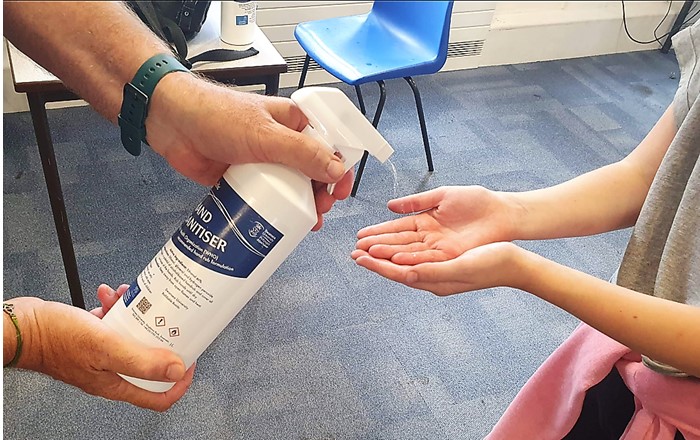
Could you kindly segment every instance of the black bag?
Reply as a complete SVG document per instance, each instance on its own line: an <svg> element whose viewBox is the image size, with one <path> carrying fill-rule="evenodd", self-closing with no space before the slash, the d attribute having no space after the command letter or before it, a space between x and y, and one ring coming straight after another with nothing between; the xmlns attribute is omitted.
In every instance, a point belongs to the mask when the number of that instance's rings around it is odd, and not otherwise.
<svg viewBox="0 0 700 440"><path fill-rule="evenodd" d="M196 36L205 22L211 1L191 0L182 0L180 1L126 1L127 4L149 28L174 49L174 53L187 69L191 68L194 63L202 61L228 61L240 59L255 55L259 53L256 49L252 48L243 51L223 49L213 49L188 59L187 55L188 51L187 42Z"/></svg>

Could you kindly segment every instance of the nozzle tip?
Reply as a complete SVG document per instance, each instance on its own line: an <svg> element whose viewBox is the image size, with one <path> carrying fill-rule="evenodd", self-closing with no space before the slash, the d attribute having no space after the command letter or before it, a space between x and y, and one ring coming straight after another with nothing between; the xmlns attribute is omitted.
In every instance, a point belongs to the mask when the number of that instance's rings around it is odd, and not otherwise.
<svg viewBox="0 0 700 440"><path fill-rule="evenodd" d="M383 164L394 152L393 148L388 144L385 140L384 143L380 146L369 151L374 156Z"/></svg>

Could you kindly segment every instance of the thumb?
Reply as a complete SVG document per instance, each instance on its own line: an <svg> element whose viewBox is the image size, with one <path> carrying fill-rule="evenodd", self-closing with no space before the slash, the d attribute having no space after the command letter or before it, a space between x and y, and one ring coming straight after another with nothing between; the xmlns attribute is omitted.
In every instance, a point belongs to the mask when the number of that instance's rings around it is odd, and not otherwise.
<svg viewBox="0 0 700 440"><path fill-rule="evenodd" d="M164 348L152 348L136 341L124 338L115 332L104 345L106 354L102 356L103 362L103 369L138 378L157 381L176 382L184 377L186 368L181 358L173 352Z"/></svg>
<svg viewBox="0 0 700 440"><path fill-rule="evenodd" d="M395 213L403 214L426 211L435 207L439 204L442 199L444 194L442 188L439 188L420 193L419 193L396 199L390 200L388 203L388 208Z"/></svg>

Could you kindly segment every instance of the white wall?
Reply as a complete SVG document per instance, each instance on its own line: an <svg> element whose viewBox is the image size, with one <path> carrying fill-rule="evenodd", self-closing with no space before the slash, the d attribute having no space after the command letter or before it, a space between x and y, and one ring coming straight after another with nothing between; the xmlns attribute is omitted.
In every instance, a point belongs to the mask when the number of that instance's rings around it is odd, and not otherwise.
<svg viewBox="0 0 700 440"><path fill-rule="evenodd" d="M586 2L580 1L550 2L498 2L456 1L453 12L450 40L452 50L443 71L488 66L571 58L659 48L659 44L643 45L632 42L623 31L621 1ZM281 87L289 87L297 84L304 53L293 38L294 25L302 21L367 12L371 6L370 1L334 0L313 1L258 1L258 24L289 63L289 72L281 76ZM625 1L628 27L633 36L640 40L653 40L653 31L664 15L669 5L669 1ZM13 91L6 52L3 44L3 107L5 112L26 110L26 99ZM683 1L672 1L670 15L659 29L658 34L662 35L671 27ZM322 70L312 70L307 77L307 84L337 81Z"/></svg>
<svg viewBox="0 0 700 440"><path fill-rule="evenodd" d="M566 2L498 2L481 61L483 66L529 62L656 49L661 46L657 43L642 45L634 42L626 35L622 21L621 1L586 2L570 1ZM654 39L654 31L669 7L669 1L626 1L625 6L628 30L636 40L649 41ZM660 36L670 30L682 5L683 1L673 1L668 16L656 34Z"/></svg>

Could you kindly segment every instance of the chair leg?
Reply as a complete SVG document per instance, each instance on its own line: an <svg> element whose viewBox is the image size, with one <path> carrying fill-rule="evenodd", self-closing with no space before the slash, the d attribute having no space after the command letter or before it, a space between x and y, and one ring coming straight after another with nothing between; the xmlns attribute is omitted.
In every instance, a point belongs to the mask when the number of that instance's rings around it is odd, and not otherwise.
<svg viewBox="0 0 700 440"><path fill-rule="evenodd" d="M355 88L361 112L364 115L366 115L366 110L363 98L361 92L360 85L355 85Z"/></svg>
<svg viewBox="0 0 700 440"><path fill-rule="evenodd" d="M422 104L418 88L414 80L410 77L404 77L404 78L412 88L414 94L421 130L424 146L428 165L428 169L431 173L434 170L431 152L430 149L427 131Z"/></svg>
<svg viewBox="0 0 700 440"><path fill-rule="evenodd" d="M310 57L307 53L304 63L303 67L299 81L298 88L298 89L303 88L306 77L310 62Z"/></svg>
<svg viewBox="0 0 700 440"><path fill-rule="evenodd" d="M380 98L375 113L372 124L376 128L377 128L383 109L386 99L386 92L385 85L384 81L380 80L381 81L377 81L380 89Z"/></svg>
<svg viewBox="0 0 700 440"><path fill-rule="evenodd" d="M376 111L372 123L375 128L377 128L383 109L386 99L386 92L385 85L384 81L377 81L380 89L380 97ZM351 193L352 198L356 195L363 172L368 157L368 153L369 152L365 151L361 160L358 167L356 176Z"/></svg>

